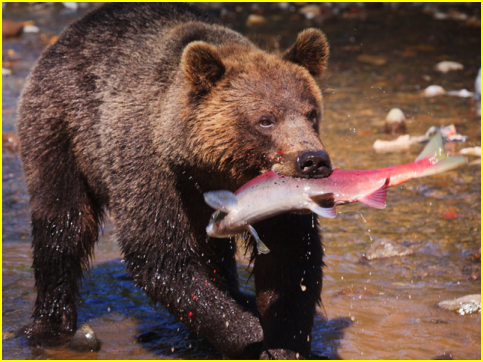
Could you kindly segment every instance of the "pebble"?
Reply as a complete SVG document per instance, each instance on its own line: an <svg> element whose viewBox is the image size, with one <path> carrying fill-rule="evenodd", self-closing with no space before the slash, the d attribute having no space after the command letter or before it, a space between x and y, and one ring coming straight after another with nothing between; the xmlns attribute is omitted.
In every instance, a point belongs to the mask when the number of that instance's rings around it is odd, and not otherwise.
<svg viewBox="0 0 483 362"><path fill-rule="evenodd" d="M474 93L469 91L466 89L462 89L460 90L448 91L446 94L450 96L455 96L459 97L464 98L474 97Z"/></svg>
<svg viewBox="0 0 483 362"><path fill-rule="evenodd" d="M2 36L5 37L11 37L20 35L24 27L24 23L17 23L13 21L5 19L2 19Z"/></svg>
<svg viewBox="0 0 483 362"><path fill-rule="evenodd" d="M391 240L385 239L380 239L373 243L367 252L363 256L364 259L369 260L379 259L392 257L409 255L413 253L413 251L407 247L397 244Z"/></svg>
<svg viewBox="0 0 483 362"><path fill-rule="evenodd" d="M464 69L464 66L460 63L452 61L441 61L435 65L435 70L440 71L438 72L446 73L450 71L460 70Z"/></svg>
<svg viewBox="0 0 483 362"><path fill-rule="evenodd" d="M264 16L256 14L250 14L247 19L246 24L248 26L257 26L265 24L267 21L267 20Z"/></svg>
<svg viewBox="0 0 483 362"><path fill-rule="evenodd" d="M14 134L6 132L2 132L2 148L11 153L15 153L18 152L19 148L19 142L18 137Z"/></svg>
<svg viewBox="0 0 483 362"><path fill-rule="evenodd" d="M397 108L392 108L386 116L386 120L384 128L385 133L392 134L402 134L406 133L406 126L405 122L406 118L404 114L401 109Z"/></svg>
<svg viewBox="0 0 483 362"><path fill-rule="evenodd" d="M476 146L474 147L464 148L459 151L460 154L465 155L476 156L481 157L481 147Z"/></svg>
<svg viewBox="0 0 483 362"><path fill-rule="evenodd" d="M385 58L380 57L376 56L367 55L361 54L363 55L358 55L356 58L357 60L362 62L380 66L385 65L387 61Z"/></svg>
<svg viewBox="0 0 483 362"><path fill-rule="evenodd" d="M3 332L2 335L2 340L6 340L13 339L15 337L15 333L11 332Z"/></svg>
<svg viewBox="0 0 483 362"><path fill-rule="evenodd" d="M34 25L25 25L23 28L23 32L26 33L39 33L39 31L40 31L38 27Z"/></svg>
<svg viewBox="0 0 483 362"><path fill-rule="evenodd" d="M481 68L480 68L476 79L475 82L475 92L474 96L475 96L476 103L475 107L477 116L480 117L481 115Z"/></svg>
<svg viewBox="0 0 483 362"><path fill-rule="evenodd" d="M442 86L436 85L430 85L425 89L423 90L422 95L424 97L433 97L446 94L446 92Z"/></svg>
<svg viewBox="0 0 483 362"><path fill-rule="evenodd" d="M438 303L438 307L447 310L453 311L461 315L465 315L475 313L481 313L481 295L476 294L470 295L465 296L452 300L443 301Z"/></svg>
<svg viewBox="0 0 483 362"><path fill-rule="evenodd" d="M477 98L479 100L481 97L481 68L480 68L477 76L475 82L475 98Z"/></svg>
<svg viewBox="0 0 483 362"><path fill-rule="evenodd" d="M62 2L63 6L68 9L71 10L75 11L78 10L79 6L80 5L76 2Z"/></svg>
<svg viewBox="0 0 483 362"><path fill-rule="evenodd" d="M318 15L320 14L320 7L317 5L310 4L310 5L303 6L303 7L299 9L299 13L305 16L305 18L310 20L314 18Z"/></svg>
<svg viewBox="0 0 483 362"><path fill-rule="evenodd" d="M373 145L374 150L379 153L383 153L398 152L409 149L412 143L411 139L409 134L399 136L397 139L388 141L382 140L376 140Z"/></svg>
<svg viewBox="0 0 483 362"><path fill-rule="evenodd" d="M69 349L74 350L80 352L92 352L100 350L100 343L96 336L95 332L92 329L88 324L83 324L76 332L69 344Z"/></svg>

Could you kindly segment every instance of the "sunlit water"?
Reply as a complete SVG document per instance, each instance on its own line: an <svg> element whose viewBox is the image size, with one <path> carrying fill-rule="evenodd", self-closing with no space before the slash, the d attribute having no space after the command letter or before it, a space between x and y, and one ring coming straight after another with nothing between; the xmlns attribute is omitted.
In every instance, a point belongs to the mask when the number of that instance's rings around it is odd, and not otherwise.
<svg viewBox="0 0 483 362"><path fill-rule="evenodd" d="M322 221L326 263L322 307L315 323L312 347L316 354L347 359L429 359L444 355L459 359L480 359L481 315L461 316L435 307L438 302L470 294L480 294L480 264L471 261L471 255L480 249L480 220L481 190L479 165L444 174L413 181L388 191L388 207L382 211L358 205L340 207L337 219ZM455 124L460 133L470 137L465 144L450 144L450 150L480 144L480 122L474 113L472 100L454 97L420 98L418 92L431 84L440 84L446 89L472 89L480 62L480 28L472 28L453 21L437 21L418 12L393 12L386 10L369 13L366 20L336 18L323 24L332 48L330 66L323 83L326 109L321 131L323 140L336 166L345 169L379 168L413 161L423 146L414 146L408 151L385 155L373 153L372 144L377 139L388 139L381 131L385 116L392 107L400 107L408 116L408 133L421 136L430 126ZM103 344L97 353L76 353L63 348L32 348L16 335L17 330L28 323L35 296L30 247L30 229L28 217L28 198L18 156L3 152L3 359L89 359L220 358L219 354L173 318L161 307L153 305L132 283L125 272L114 236L108 223L96 250L92 268L85 276L78 324L89 323ZM28 71L44 46L43 42L80 14L51 8L35 10L4 10L4 17L16 20L35 20L45 35L27 34L18 39L4 39L3 51L14 50L17 61L12 76L3 78L3 132L15 132L17 99ZM302 20L286 22L288 15L283 15L258 30L244 26L246 15L226 16L227 24L273 47L283 49L291 43L300 29L315 24ZM391 240L411 248L413 255L364 262L361 258L373 242L382 239ZM434 71L432 66L440 60L454 60L465 64L465 70L443 75ZM253 294L253 279L248 279L250 270L247 259L239 254L241 286ZM358 62L355 57L361 52L386 59L387 63L381 66ZM453 219L444 218L448 210L457 216Z"/></svg>

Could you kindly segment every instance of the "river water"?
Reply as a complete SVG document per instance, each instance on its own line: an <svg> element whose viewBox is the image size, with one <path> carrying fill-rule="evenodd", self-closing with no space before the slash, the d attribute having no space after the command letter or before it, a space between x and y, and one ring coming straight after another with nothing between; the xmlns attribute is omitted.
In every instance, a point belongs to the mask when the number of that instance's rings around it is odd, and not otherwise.
<svg viewBox="0 0 483 362"><path fill-rule="evenodd" d="M387 192L388 206L384 211L358 205L339 207L340 214L334 220L322 220L326 264L321 308L315 322L312 347L315 354L344 359L431 359L436 358L481 359L481 317L479 313L463 316L437 307L438 302L472 294L481 294L481 270L479 254L481 242L481 166L475 165L440 175L412 181ZM428 85L437 84L448 90L474 89L474 80L480 66L480 27L467 21L435 19L418 7L360 9L355 7L332 16L307 19L299 14L299 7L234 5L226 6L204 5L229 26L272 49L284 49L293 42L299 30L309 26L319 26L327 35L332 48L329 68L321 82L326 106L321 135L335 165L343 169L362 169L379 168L412 162L423 147L417 144L405 151L386 154L374 153L372 145L376 139L390 139L382 130L386 114L394 106L406 113L408 134L423 135L429 127L454 124L458 132L469 137L466 142L446 144L451 152L481 144L481 125L472 98L446 97L422 98L419 93ZM183 325L177 322L161 307L153 305L132 283L125 272L113 232L108 221L96 250L92 266L84 279L78 325L89 323L103 344L99 352L83 353L69 351L66 347L30 348L15 332L28 323L35 297L31 260L28 198L18 155L3 148L3 236L2 240L3 312L3 359L209 359L222 357L207 343L199 339ZM3 62L13 70L13 75L3 77L3 132L15 133L17 100L29 70L49 39L86 10L68 10L53 6L24 6L3 9L3 17L19 21L33 20L42 32L3 40ZM362 258L374 242L389 241L408 248L412 254L368 261ZM254 292L248 261L241 252L239 258L241 285L249 294ZM464 63L464 70L441 74L433 66L442 59ZM257 27L245 25L249 12L261 14L268 22Z"/></svg>

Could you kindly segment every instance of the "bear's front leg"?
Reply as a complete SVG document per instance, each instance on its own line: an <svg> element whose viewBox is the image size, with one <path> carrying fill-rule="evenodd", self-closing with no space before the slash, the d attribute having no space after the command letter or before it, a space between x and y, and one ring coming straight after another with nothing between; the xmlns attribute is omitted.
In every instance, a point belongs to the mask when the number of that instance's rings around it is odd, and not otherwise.
<svg viewBox="0 0 483 362"><path fill-rule="evenodd" d="M278 217L258 223L255 227L261 238L270 249L269 253L256 256L254 269L257 305L262 317L262 325L264 336L264 346L261 359L289 359L310 358L313 321L314 320L316 304L320 302L322 283L323 252L318 229L318 222L315 216L309 215L284 214Z"/></svg>
<svg viewBox="0 0 483 362"><path fill-rule="evenodd" d="M253 304L239 292L236 277L235 248L234 241L207 238L205 230L207 219L200 217L203 213L194 206L186 210L181 204L172 183L152 184L144 190L144 194L135 195L140 189L132 186L136 181L124 178L129 181L124 187L131 187L126 194L120 193L113 199L111 211L127 267L132 274L134 281L154 300L166 306L172 314L200 336L209 341L224 357L250 359L258 358L262 349L263 333L259 316L253 310ZM152 177L153 183L160 179ZM129 200L129 202L120 202L116 200Z"/></svg>

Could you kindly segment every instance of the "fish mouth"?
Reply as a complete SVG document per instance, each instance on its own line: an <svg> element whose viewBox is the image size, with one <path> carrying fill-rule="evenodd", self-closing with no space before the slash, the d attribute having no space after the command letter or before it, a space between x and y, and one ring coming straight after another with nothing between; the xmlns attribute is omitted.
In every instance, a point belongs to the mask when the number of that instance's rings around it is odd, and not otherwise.
<svg viewBox="0 0 483 362"><path fill-rule="evenodd" d="M207 235L211 237L220 237L219 228L219 224L226 216L228 214L222 211L218 210L212 214L208 225L206 228Z"/></svg>

